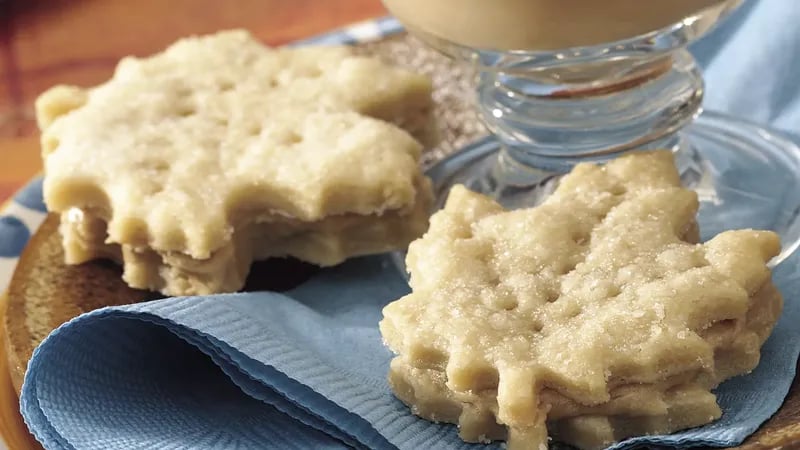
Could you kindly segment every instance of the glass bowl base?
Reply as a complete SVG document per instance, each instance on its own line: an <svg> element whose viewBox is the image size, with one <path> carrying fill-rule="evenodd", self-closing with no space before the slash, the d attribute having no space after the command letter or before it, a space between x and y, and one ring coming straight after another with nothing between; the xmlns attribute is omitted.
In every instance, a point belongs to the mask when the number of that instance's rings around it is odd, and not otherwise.
<svg viewBox="0 0 800 450"><path fill-rule="evenodd" d="M774 266L784 260L800 246L800 147L788 137L752 123L714 112L705 112L681 132L690 149L690 155L677 155L676 159L685 184L697 192L700 202L698 217L702 242L721 232L734 229L761 229L774 231L781 236L782 252L770 264ZM508 208L530 207L535 205L552 192L557 184L558 174L542 172L526 173L537 169L521 168L517 176L509 177L507 169L501 183L493 173L503 157L500 143L491 136L471 144L434 165L427 173L433 180L437 210L443 205L450 188L455 184L463 184L473 190L489 195ZM397 252L391 257L405 274L405 252Z"/></svg>

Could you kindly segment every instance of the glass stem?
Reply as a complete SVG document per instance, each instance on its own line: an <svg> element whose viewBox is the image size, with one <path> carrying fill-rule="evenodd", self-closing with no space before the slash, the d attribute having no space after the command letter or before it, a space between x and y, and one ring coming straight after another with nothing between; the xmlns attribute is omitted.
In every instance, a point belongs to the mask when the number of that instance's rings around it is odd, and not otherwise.
<svg viewBox="0 0 800 450"><path fill-rule="evenodd" d="M494 183L496 189L520 188L545 183L555 175L568 171L579 162L602 161L631 150L665 148L674 149L680 167L689 178L699 160L683 142L678 131L693 120L700 111L703 93L703 80L694 59L686 49L680 49L675 52L638 61L598 60L575 66L539 68L533 60L528 71L524 63L515 62L514 66L484 71L478 77L478 107L483 120L503 146L488 183Z"/></svg>

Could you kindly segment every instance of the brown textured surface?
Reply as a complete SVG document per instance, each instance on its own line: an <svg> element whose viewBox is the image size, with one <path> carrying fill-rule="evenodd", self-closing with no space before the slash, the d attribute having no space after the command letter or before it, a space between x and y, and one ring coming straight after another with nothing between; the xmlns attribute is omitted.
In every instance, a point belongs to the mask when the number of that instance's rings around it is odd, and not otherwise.
<svg viewBox="0 0 800 450"><path fill-rule="evenodd" d="M63 253L58 227L58 216L51 214L31 239L21 257L8 290L8 303L4 326L6 337L6 350L14 388L19 392L27 363L35 347L57 326L82 313L105 306L130 304L151 298L149 293L128 288L121 279L119 268L105 262L97 262L75 266L66 266L63 262Z"/></svg>
<svg viewBox="0 0 800 450"><path fill-rule="evenodd" d="M94 261L80 265L68 266L63 263L63 251L58 230L59 219L57 214L50 214L28 244L20 260L8 290L7 313L3 324L6 337L6 351L12 382L17 393L19 393L27 363L37 345L55 328L80 314L103 307L130 304L162 297L158 294L130 288L122 281L120 267L106 261ZM249 291L260 290L282 291L295 286L309 277L317 269L311 265L292 260L272 259L255 264L244 289Z"/></svg>
<svg viewBox="0 0 800 450"><path fill-rule="evenodd" d="M471 104L473 96L471 88L472 76L468 70L458 66L406 36L398 36L364 46L364 51L379 54L391 61L416 67L432 75L436 86L437 114L443 126L443 144L427 155L426 164L434 161L484 133L483 127L477 123ZM81 279L90 273L103 274L105 279L96 278L91 284L76 283L84 289L91 289L95 292L122 292L116 299L116 303L140 300L148 295L122 287L115 268L98 263L69 268L63 265L60 258L53 256L53 246L60 248L59 239L54 227L57 219L49 218L47 223L37 232L27 249L14 283L21 284L32 272L32 265L64 280L68 273L72 279ZM32 321L42 327L37 331L24 331L19 325L25 321L19 313L26 310L19 303L36 303L48 308L57 303L51 296L35 300L14 296L9 303L18 303L16 307L10 306L6 329L12 341L16 341L12 368L16 367L16 378L21 380L21 371L37 342L33 336L43 336L60 321L65 321L78 313L108 299L86 299L88 303L76 302L69 307L59 308L64 314L60 318L52 317L46 321ZM782 449L800 448L800 383L796 378L786 402L777 414L739 448L743 450ZM314 269L307 266L296 266L285 271L296 279L283 279L284 286L270 286L271 281L259 275L260 271L256 266L246 289L286 288L307 277ZM62 284L67 290L56 291L45 288L38 292L58 294L58 303L74 295L70 282ZM19 333L27 333L29 341L24 346L18 342L26 342ZM30 283L45 285L47 279L38 279ZM50 253L37 247L50 245ZM22 266L30 267L24 272Z"/></svg>
<svg viewBox="0 0 800 450"><path fill-rule="evenodd" d="M18 410L17 394L11 380L11 376L5 351L6 333L2 331L0 338L3 342L0 346L0 351L4 352L0 360L0 400L0 435L9 449L38 449L42 448L28 431ZM0 322L5 322L7 297L3 292L0 296Z"/></svg>

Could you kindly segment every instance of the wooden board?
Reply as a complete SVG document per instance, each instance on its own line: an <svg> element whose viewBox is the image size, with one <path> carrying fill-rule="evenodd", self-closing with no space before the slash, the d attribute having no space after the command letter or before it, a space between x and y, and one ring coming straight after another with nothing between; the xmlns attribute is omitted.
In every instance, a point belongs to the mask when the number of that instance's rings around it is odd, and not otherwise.
<svg viewBox="0 0 800 450"><path fill-rule="evenodd" d="M35 348L49 333L62 324L81 314L107 306L116 306L163 298L161 294L130 288L122 280L120 267L109 261L98 260L78 265L66 265L59 231L59 215L50 214L32 237L20 259L6 295L6 314L2 324L7 362L14 390L19 394L27 365ZM292 288L318 270L315 266L292 259L273 259L254 263L243 291L251 292L263 290L282 291Z"/></svg>
<svg viewBox="0 0 800 450"><path fill-rule="evenodd" d="M19 412L18 398L10 376L10 372L6 356L6 344L5 333L0 333L0 435L11 450L33 449L38 450L42 449L41 445L35 440L26 427ZM0 320L5 323L7 300L6 295L0 293Z"/></svg>

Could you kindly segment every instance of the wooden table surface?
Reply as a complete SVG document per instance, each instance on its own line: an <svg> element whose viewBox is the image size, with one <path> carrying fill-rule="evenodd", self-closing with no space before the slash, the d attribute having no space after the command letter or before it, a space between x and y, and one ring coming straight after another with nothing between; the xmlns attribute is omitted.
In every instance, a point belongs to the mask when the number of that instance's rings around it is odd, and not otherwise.
<svg viewBox="0 0 800 450"><path fill-rule="evenodd" d="M32 106L36 96L51 85L62 83L90 86L109 78L118 58L127 55L147 55L158 51L179 37L237 27L248 29L267 44L278 45L352 23L387 14L379 0L135 0L0 0L0 205L40 170L41 164ZM17 400L11 388L5 364L6 356L0 353L0 434L10 449L37 448L26 432L17 411ZM4 302L0 292L0 315Z"/></svg>

